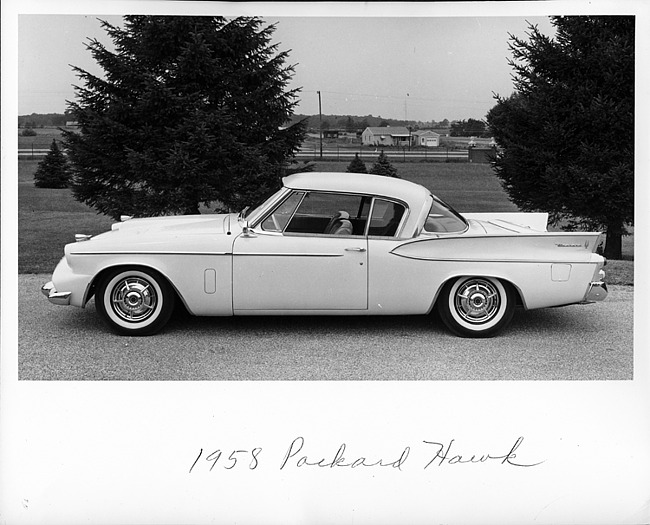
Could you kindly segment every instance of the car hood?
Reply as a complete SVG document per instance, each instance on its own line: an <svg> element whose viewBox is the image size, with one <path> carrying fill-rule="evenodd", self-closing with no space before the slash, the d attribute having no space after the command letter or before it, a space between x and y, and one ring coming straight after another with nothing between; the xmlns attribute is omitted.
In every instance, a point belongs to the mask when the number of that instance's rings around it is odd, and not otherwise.
<svg viewBox="0 0 650 525"><path fill-rule="evenodd" d="M173 216L133 219L114 224L111 229L113 232L118 231L122 234L127 235L158 234L162 233L168 235L173 235L177 234L186 235L192 235L219 234L224 233L230 228L233 223L237 224L236 214L215 214L213 215L197 215Z"/></svg>
<svg viewBox="0 0 650 525"><path fill-rule="evenodd" d="M73 243L66 246L66 254L76 254L96 252L112 253L129 251L145 252L170 251L193 252L199 251L208 253L215 252L231 252L233 238L242 231L235 214L216 214L212 215L195 215L132 219L112 225L111 231L95 236L86 241Z"/></svg>

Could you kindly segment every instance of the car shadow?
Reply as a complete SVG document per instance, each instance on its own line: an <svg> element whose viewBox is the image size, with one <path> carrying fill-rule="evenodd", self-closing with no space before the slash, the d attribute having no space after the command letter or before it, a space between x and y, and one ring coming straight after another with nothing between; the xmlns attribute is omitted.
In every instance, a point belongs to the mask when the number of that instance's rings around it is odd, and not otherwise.
<svg viewBox="0 0 650 525"><path fill-rule="evenodd" d="M198 317L187 314L178 314L173 316L163 333L175 333L187 331L197 334L204 333L208 335L223 331L244 334L272 334L277 333L303 335L354 334L360 336L381 332L397 335L401 334L411 336L421 333L433 334L446 332L445 327L432 316L327 316L305 315L293 316L289 315L210 317Z"/></svg>

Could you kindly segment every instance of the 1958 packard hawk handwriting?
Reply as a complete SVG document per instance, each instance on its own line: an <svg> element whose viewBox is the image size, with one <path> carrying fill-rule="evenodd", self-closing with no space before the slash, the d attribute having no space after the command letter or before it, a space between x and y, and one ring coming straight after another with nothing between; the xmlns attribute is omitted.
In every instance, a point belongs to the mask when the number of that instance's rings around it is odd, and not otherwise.
<svg viewBox="0 0 650 525"><path fill-rule="evenodd" d="M459 214L420 185L394 178L347 173L302 173L283 178L283 187L256 208L236 214L203 215L132 219L113 224L112 231L95 236L77 235L77 242L66 245L65 255L42 290L53 304L84 307L94 295L96 308L112 329L125 335L150 335L162 330L179 302L194 316L264 315L402 315L429 314L436 308L446 326L458 336L488 338L509 324L516 306L532 309L598 301L607 297L602 257L595 253L600 233L547 233L547 213Z"/></svg>

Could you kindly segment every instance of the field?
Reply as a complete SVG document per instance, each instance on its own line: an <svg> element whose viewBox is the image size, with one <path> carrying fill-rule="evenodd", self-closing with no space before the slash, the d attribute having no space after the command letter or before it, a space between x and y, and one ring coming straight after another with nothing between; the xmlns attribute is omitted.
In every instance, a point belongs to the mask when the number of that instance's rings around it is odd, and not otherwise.
<svg viewBox="0 0 650 525"><path fill-rule="evenodd" d="M63 245L73 242L75 233L97 234L109 229L113 220L74 200L69 189L58 190L34 188L33 176L39 162L34 160L21 160L18 164L18 265L19 273L51 273L63 253ZM510 202L489 166L484 164L448 163L395 163L399 175L403 178L423 185L461 212L517 211L516 207ZM624 261L609 261L607 268L608 280L611 284L633 284L633 236L624 237ZM345 171L347 163L339 162L317 162L316 171L328 172Z"/></svg>
<svg viewBox="0 0 650 525"><path fill-rule="evenodd" d="M24 137L19 133L23 130L18 130L18 148L23 150L38 149L49 149L53 139L60 140L61 136L61 132L56 128L35 128L34 131L38 134L35 136L28 136Z"/></svg>
<svg viewBox="0 0 650 525"><path fill-rule="evenodd" d="M501 187L499 182L488 165L481 164L432 162L393 163L401 178L423 185L460 212L508 212L517 211L516 206L510 202ZM316 162L316 171L332 172L341 171L346 171L347 162ZM372 162L366 162L366 168L371 168Z"/></svg>

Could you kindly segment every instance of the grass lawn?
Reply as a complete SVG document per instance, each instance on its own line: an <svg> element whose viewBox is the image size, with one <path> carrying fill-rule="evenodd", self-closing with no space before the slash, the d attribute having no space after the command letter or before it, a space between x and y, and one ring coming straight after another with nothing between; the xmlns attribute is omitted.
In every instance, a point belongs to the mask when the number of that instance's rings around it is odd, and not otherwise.
<svg viewBox="0 0 650 525"><path fill-rule="evenodd" d="M63 254L63 245L74 241L74 233L98 234L109 229L113 220L74 200L69 189L42 189L34 187L33 176L38 164L36 160L21 160L18 164L18 267L20 273L51 273ZM401 178L421 184L461 212L502 212L517 211L516 207L509 201L498 180L488 165L479 164L430 162L394 163ZM633 235L623 239L624 257L629 260L607 262L607 281L612 284L633 285ZM348 162L316 162L316 171L330 172L346 170Z"/></svg>
<svg viewBox="0 0 650 525"><path fill-rule="evenodd" d="M66 243L74 242L74 233L86 233L94 235L110 229L113 220L96 212L73 198L69 189L48 189L36 188L33 183L33 176L39 161L21 160L18 164L19 177L18 184L18 273L51 273L63 254L63 248Z"/></svg>

